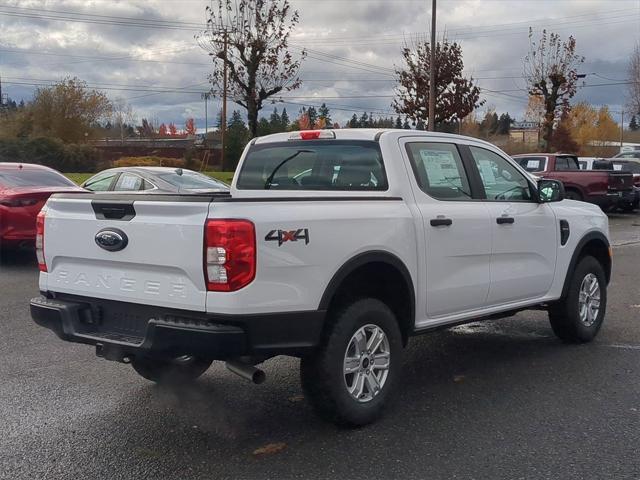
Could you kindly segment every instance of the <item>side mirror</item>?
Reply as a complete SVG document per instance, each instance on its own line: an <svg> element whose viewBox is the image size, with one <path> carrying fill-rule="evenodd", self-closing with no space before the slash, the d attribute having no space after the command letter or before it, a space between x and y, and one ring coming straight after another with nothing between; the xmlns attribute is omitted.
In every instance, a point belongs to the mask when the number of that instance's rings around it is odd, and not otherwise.
<svg viewBox="0 0 640 480"><path fill-rule="evenodd" d="M538 198L540 203L558 202L565 198L565 191L563 183L557 180L545 179L540 179L538 182Z"/></svg>

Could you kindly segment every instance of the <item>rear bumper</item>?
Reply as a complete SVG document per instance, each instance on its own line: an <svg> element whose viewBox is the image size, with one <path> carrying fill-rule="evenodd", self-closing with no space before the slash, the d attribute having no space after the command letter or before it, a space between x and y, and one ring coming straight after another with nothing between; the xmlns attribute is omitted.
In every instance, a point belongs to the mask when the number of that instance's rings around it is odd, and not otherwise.
<svg viewBox="0 0 640 480"><path fill-rule="evenodd" d="M191 355L217 360L225 360L241 356L268 357L282 354L291 355L302 355L318 345L325 316L323 311L299 312L241 316L229 315L215 315L82 297L49 298L40 296L32 299L30 303L31 315L35 323L51 330L62 340L96 346L98 355L115 360L120 360L126 356L168 356Z"/></svg>

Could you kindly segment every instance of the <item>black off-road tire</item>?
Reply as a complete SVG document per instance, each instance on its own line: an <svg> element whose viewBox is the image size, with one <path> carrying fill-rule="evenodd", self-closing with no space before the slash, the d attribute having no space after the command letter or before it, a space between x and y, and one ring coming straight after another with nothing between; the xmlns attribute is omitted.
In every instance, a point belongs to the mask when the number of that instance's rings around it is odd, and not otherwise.
<svg viewBox="0 0 640 480"><path fill-rule="evenodd" d="M583 197L581 193L578 191L571 189L566 189L564 197L567 199L579 201L583 201Z"/></svg>
<svg viewBox="0 0 640 480"><path fill-rule="evenodd" d="M606 311L607 301L607 283L604 270L601 264L593 256L585 256L578 263L569 280L569 287L565 297L549 308L549 318L552 329L558 338L567 343L584 343L592 341L598 333L603 323ZM590 325L585 324L580 317L580 309L579 300L582 283L589 274L594 275L597 279L600 291L600 306L594 322Z"/></svg>
<svg viewBox="0 0 640 480"><path fill-rule="evenodd" d="M320 346L315 353L301 358L301 380L305 396L319 415L324 419L342 426L361 426L372 422L380 416L390 396L393 392L401 371L403 347L402 335L396 317L389 307L379 300L371 298L363 298L355 301L336 311L334 318L329 319L333 325L326 333ZM359 402L348 391L344 370L344 358L352 338L359 329L368 325L374 325L381 329L387 337L390 356L388 374L382 387L374 397L365 403Z"/></svg>
<svg viewBox="0 0 640 480"><path fill-rule="evenodd" d="M200 358L194 357L189 358L181 357L174 359L160 359L148 357L133 357L131 364L134 370L144 378L153 382L166 384L173 383L188 383L194 381L208 370L213 361Z"/></svg>

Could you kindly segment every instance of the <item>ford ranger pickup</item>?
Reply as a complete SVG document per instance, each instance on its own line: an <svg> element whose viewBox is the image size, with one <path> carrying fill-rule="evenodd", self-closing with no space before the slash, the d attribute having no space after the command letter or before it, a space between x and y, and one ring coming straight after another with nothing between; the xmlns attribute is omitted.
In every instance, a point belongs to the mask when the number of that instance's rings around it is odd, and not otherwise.
<svg viewBox="0 0 640 480"><path fill-rule="evenodd" d="M525 309L547 309L552 330L564 342L582 343L593 339L603 324L612 264L607 218L597 206L564 198L563 185L556 180L535 178L501 150L484 141L455 135L401 130L344 129L282 133L252 140L244 151L229 192L153 195L70 193L52 195L37 219L37 248L40 296L30 300L33 320L66 341L92 345L102 358L131 365L142 377L157 382L186 382L201 376L214 361L225 361L230 370L259 384L265 377L259 363L278 355L299 356L304 396L321 416L341 424L363 425L379 416L401 377L403 349L412 336L467 322L508 316Z"/></svg>

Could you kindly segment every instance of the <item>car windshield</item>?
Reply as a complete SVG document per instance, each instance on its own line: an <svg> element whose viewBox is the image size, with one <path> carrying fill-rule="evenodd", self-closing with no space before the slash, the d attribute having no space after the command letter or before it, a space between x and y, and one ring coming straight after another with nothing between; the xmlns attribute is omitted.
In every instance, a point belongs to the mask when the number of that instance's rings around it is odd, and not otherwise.
<svg viewBox="0 0 640 480"><path fill-rule="evenodd" d="M191 171L177 169L176 171L160 173L156 174L157 177L176 187L180 190L209 190L213 189L218 190L228 190L228 186L221 182L199 173Z"/></svg>
<svg viewBox="0 0 640 480"><path fill-rule="evenodd" d="M25 169L13 169L11 170L0 170L0 185L15 187L63 187L74 186L73 182L62 175L52 171L47 170Z"/></svg>

